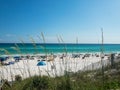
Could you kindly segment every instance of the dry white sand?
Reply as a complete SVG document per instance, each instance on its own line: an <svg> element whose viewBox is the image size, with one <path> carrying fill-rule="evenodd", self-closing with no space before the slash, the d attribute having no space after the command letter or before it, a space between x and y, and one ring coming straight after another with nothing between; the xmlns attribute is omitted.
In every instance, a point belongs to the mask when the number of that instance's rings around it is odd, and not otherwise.
<svg viewBox="0 0 120 90"><path fill-rule="evenodd" d="M37 66L38 61L37 60L39 59L35 58L34 60L21 60L18 62L14 62L16 63L12 65L2 66L0 68L0 79L8 79L6 80L11 81L15 79L15 75L19 75L22 76L23 79L31 76L38 75L50 75L51 77L55 77L56 75L59 76L64 74L64 71L75 72L79 71L80 70L87 70L85 69L89 70L97 68L100 68L101 64L101 58L99 57L94 56L90 55L90 57L85 57L87 58L82 59L82 55L80 58L72 58L72 56L71 55L67 55L69 56L62 58L64 59L60 59L60 55L56 55L58 56L53 60L55 61L51 61L49 62L45 61L46 65L44 66ZM108 58L106 55L104 59L103 59L105 62L106 63L108 62L107 58Z"/></svg>

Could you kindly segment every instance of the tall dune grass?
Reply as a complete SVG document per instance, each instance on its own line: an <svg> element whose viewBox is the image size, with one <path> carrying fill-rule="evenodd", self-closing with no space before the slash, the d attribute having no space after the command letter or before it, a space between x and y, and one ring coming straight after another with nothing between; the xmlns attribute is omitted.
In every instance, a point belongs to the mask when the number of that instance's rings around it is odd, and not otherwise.
<svg viewBox="0 0 120 90"><path fill-rule="evenodd" d="M101 27L101 31L102 35L101 36L102 38L101 43L102 41L101 46L101 59L102 71L102 83L103 83L102 87L104 90L104 82L105 84L104 77L104 64L103 60L104 52L104 38L103 33L103 29Z"/></svg>

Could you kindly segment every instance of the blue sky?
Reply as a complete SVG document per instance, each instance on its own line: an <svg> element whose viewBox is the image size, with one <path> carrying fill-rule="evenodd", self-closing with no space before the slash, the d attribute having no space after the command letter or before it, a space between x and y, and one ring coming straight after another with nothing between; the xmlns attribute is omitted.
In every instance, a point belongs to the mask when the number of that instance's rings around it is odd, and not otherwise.
<svg viewBox="0 0 120 90"><path fill-rule="evenodd" d="M38 38L38 34L40 37L40 33L43 32L45 36L46 42L50 43L54 43L58 42L57 39L57 35L61 35L65 43L73 43L76 41L76 37L78 37L79 41L79 43L100 43L101 37L101 27L103 28L104 32L105 43L120 43L120 9L120 0L0 0L0 43L7 43L11 42L15 43L16 42L20 42L19 38L23 39L25 43L26 42L30 42L30 37L33 37L36 42L43 42Z"/></svg>

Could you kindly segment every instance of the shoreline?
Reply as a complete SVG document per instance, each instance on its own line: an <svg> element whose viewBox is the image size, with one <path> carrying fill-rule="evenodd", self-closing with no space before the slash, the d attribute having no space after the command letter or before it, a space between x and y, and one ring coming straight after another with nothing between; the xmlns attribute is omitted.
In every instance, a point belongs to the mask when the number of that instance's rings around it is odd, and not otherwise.
<svg viewBox="0 0 120 90"><path fill-rule="evenodd" d="M37 54L31 53L24 53L18 54L19 53L15 54L4 54L0 55L1 56L19 56L32 55L36 55L34 56L39 55L46 55L46 53L35 53ZM102 52L67 52L67 55L76 54L100 54ZM65 54L65 52L59 52L57 53L47 53L47 55L52 55L50 54L57 55ZM120 54L120 52L116 52L112 51L114 52L104 52L104 54L111 54L115 53L116 54Z"/></svg>

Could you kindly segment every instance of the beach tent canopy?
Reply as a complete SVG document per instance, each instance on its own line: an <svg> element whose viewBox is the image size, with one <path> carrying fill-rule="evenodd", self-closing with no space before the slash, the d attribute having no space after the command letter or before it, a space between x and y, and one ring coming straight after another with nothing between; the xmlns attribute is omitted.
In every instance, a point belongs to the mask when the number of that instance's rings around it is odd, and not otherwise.
<svg viewBox="0 0 120 90"><path fill-rule="evenodd" d="M39 61L41 62L38 62L37 66L45 66L47 64L43 61Z"/></svg>

